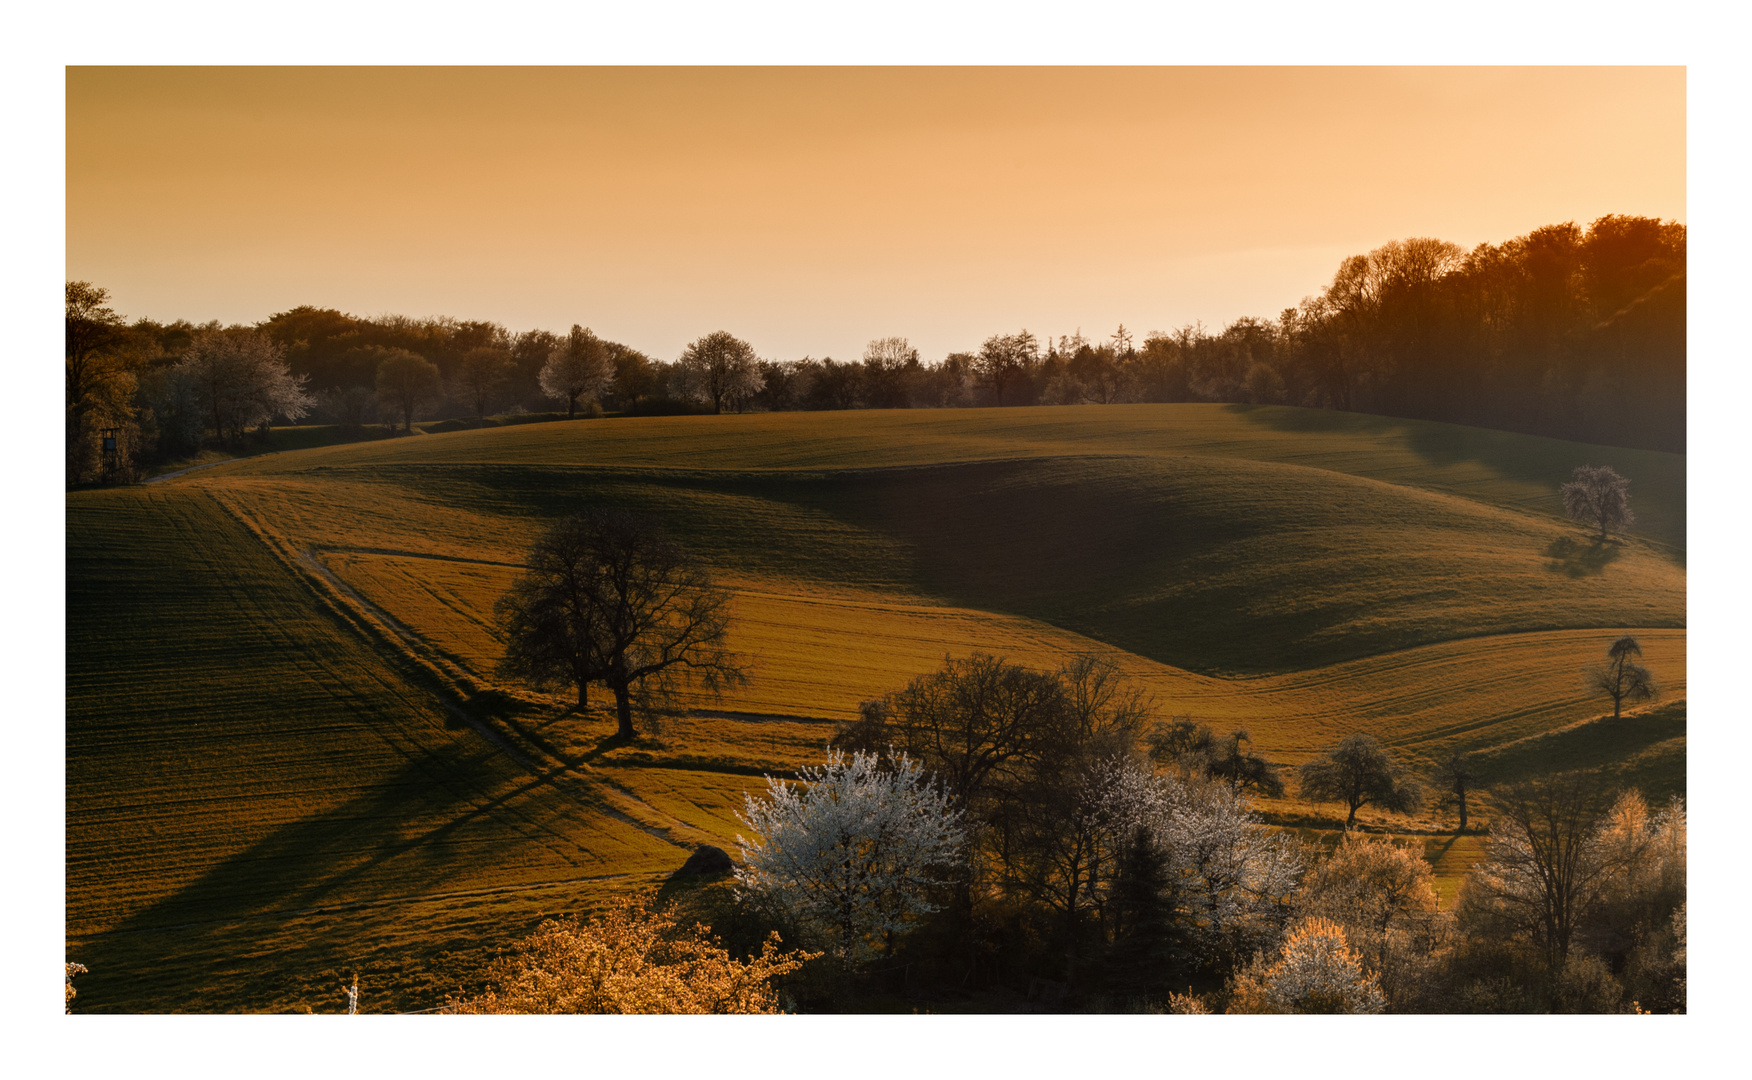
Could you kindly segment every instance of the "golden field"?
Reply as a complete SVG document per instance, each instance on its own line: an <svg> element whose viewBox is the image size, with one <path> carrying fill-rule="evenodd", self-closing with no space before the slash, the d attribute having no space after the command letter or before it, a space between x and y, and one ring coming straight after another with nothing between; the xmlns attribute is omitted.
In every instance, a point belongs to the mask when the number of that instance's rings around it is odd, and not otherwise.
<svg viewBox="0 0 1752 1080"><path fill-rule="evenodd" d="M378 1009L431 1007L489 949L549 913L660 879L702 841L733 847L736 807L762 774L818 760L833 722L950 656L980 650L1044 668L1086 650L1108 655L1151 693L1159 712L1250 731L1260 752L1293 766L1353 731L1372 732L1420 768L1462 748L1503 776L1559 766L1610 769L1657 798L1683 791L1685 670L1684 458L1441 425L1283 408L1174 405L657 418L536 424L300 450L222 464L149 487L68 495L67 954L91 968L78 987L86 1011L332 1008L341 971L359 964ZM611 722L563 714L565 702L499 683L492 607L545 523L590 502L654 514L735 594L734 646L748 659L751 683L631 746L603 747ZM1630 477L1639 525L1604 546L1558 515L1557 485L1579 464L1609 464ZM1635 632L1664 691L1660 702L1613 724L1580 676L1622 632ZM1372 817L1364 822L1421 834L1448 896L1476 853L1477 838L1438 834L1446 819ZM1332 828L1331 809L1288 800L1261 805L1271 818L1314 837Z"/></svg>

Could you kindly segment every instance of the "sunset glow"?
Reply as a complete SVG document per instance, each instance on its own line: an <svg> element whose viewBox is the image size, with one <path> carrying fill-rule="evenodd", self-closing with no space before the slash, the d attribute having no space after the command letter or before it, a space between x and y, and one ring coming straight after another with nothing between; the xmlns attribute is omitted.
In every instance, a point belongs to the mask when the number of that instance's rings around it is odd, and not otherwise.
<svg viewBox="0 0 1752 1080"><path fill-rule="evenodd" d="M1683 69L666 69L68 69L68 277L103 283L127 316L251 322L296 305L497 320L514 329L581 323L663 358L708 329L730 328L766 356L855 356L871 337L906 335L932 360L1007 328L1107 334L1121 320L1138 332L1275 312L1323 286L1342 257L1402 236L1433 235L1471 247L1548 223L1616 212L1685 220L1685 81Z"/></svg>

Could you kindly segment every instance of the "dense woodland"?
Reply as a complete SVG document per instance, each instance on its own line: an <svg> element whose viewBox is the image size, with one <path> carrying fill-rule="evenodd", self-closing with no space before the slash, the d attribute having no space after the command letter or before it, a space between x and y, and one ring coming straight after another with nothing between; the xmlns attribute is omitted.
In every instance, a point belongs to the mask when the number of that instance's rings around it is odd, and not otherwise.
<svg viewBox="0 0 1752 1080"><path fill-rule="evenodd" d="M374 422L511 420L550 412L643 415L699 411L829 409L1199 401L1310 406L1481 426L1590 442L1680 452L1685 451L1685 226L1652 218L1609 215L1585 228L1567 222L1469 251L1433 238L1400 240L1343 261L1328 286L1274 317L1242 318L1217 331L1198 325L1136 337L1122 326L1104 340L1007 332L929 363L901 337L874 340L861 358L761 359L750 345L722 331L706 335L671 362L575 327L569 335L452 318L360 317L305 305L272 315L254 326L124 321L101 288L69 282L67 329L68 480L127 479L145 466L188 457L209 441L237 446L251 429L298 419L356 430ZM576 372L570 382L553 380L554 356L570 354ZM103 459L104 434L118 441L110 460Z"/></svg>

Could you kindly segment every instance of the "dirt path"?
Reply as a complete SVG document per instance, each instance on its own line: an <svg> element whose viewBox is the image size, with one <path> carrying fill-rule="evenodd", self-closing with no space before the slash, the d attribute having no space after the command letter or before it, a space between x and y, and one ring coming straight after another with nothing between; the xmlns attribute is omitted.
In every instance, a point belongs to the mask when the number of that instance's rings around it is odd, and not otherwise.
<svg viewBox="0 0 1752 1080"><path fill-rule="evenodd" d="M141 482L144 485L155 484L181 476L187 473L219 465L235 462L244 459L234 457L187 467L182 469L152 477Z"/></svg>

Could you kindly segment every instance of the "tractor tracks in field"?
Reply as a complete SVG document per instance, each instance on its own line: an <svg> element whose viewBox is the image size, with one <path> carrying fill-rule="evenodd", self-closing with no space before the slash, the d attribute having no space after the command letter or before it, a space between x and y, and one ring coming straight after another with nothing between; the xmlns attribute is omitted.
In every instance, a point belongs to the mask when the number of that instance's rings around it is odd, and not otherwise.
<svg viewBox="0 0 1752 1080"><path fill-rule="evenodd" d="M182 922L93 930L69 930L68 939L82 943L117 936L173 932L208 926L237 925L259 920L277 920L411 907L421 905L535 892L546 889L562 889L585 884L602 885L616 882L664 878L666 871L628 872L560 878L486 886L480 888L443 891L371 900L361 900L307 907L266 909L232 917L186 920Z"/></svg>
<svg viewBox="0 0 1752 1080"><path fill-rule="evenodd" d="M691 851L691 846L673 834L694 832L694 828L599 777L585 775L595 771L588 763L566 758L524 732L525 748L465 708L466 700L482 690L472 672L433 651L420 635L346 583L321 560L324 553L351 549L297 548L228 499L210 491L217 502L311 588L340 621L374 651L388 652L410 677L410 684L425 691L447 716L469 727L500 751L535 783L546 783L606 817L683 851ZM653 825L613 804L623 800L667 825ZM491 562L487 560L453 559L460 562ZM419 557L418 553L384 552Z"/></svg>
<svg viewBox="0 0 1752 1080"><path fill-rule="evenodd" d="M570 760L550 750L542 750L552 764L539 763L510 742L503 734L468 712L453 693L435 689L433 696L445 713L463 722L492 743L536 779L589 793L592 808L615 820L686 851L688 846L673 839L671 827L650 825L606 802L604 787L661 817L665 815L618 784L587 780L574 771L591 769L587 763ZM296 553L300 564L318 576L348 602L377 621L396 638L399 649L424 667L442 669L453 665L430 656L427 644L419 635L353 589L323 563L321 555L338 551L398 555L418 555L378 549L343 549L311 547ZM452 559L448 561L512 565L472 559ZM676 821L676 825L686 829L685 823ZM455 674L445 680L455 682Z"/></svg>

